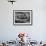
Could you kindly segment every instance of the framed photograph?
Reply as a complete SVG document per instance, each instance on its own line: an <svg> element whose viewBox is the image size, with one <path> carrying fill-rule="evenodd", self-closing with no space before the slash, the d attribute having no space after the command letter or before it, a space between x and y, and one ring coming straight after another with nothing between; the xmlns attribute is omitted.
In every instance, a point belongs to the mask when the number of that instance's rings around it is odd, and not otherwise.
<svg viewBox="0 0 46 46"><path fill-rule="evenodd" d="M16 25L32 25L32 10L13 10L13 24Z"/></svg>

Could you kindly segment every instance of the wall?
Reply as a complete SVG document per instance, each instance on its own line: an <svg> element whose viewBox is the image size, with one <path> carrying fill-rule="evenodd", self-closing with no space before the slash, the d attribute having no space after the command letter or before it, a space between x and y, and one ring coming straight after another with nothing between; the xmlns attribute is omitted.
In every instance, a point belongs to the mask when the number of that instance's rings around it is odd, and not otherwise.
<svg viewBox="0 0 46 46"><path fill-rule="evenodd" d="M0 40L12 40L10 39L14 40L15 40L15 39L17 36L18 32L23 32L30 33L31 37L33 40L38 40L36 41L44 40L42 41L46 40L46 1L44 0L17 0L16 3L15 2L13 6L10 2L9 2L6 0L0 0ZM13 10L23 10L21 9L26 10L31 10L32 8L33 12L33 25L31 26L14 26L13 23Z"/></svg>

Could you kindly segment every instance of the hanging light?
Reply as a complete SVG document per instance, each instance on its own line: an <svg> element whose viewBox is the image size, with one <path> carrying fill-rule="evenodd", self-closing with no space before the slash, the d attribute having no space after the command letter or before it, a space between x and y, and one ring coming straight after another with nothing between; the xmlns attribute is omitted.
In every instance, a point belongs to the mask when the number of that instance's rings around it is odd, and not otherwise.
<svg viewBox="0 0 46 46"><path fill-rule="evenodd" d="M11 2L12 4L17 1L15 0L8 0L8 2Z"/></svg>

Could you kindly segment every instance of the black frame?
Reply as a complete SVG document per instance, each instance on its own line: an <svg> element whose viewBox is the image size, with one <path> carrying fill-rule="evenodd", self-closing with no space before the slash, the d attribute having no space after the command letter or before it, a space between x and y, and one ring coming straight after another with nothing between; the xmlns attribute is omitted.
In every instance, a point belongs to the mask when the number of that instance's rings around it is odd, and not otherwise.
<svg viewBox="0 0 46 46"><path fill-rule="evenodd" d="M31 10L13 10L13 21L13 25L24 25L22 26L28 25L32 25L33 23L33 11ZM16 11L30 11L31 15L31 23L29 24L16 24L14 20L15 15L14 14Z"/></svg>

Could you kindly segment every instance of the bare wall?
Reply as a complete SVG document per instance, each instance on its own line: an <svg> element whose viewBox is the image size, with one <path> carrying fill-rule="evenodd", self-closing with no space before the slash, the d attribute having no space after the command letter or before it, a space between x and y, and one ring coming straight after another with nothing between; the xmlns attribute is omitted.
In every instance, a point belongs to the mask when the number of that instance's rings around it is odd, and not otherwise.
<svg viewBox="0 0 46 46"><path fill-rule="evenodd" d="M44 0L17 0L13 5L9 2L6 0L0 0L0 40L12 40L10 39L15 40L15 38L16 38L18 33L20 32L24 32L29 33L31 34L31 38L34 40L41 41L39 40L44 40L42 41L46 40L46 1ZM13 23L13 10L33 10L33 25L31 26L14 26Z"/></svg>

